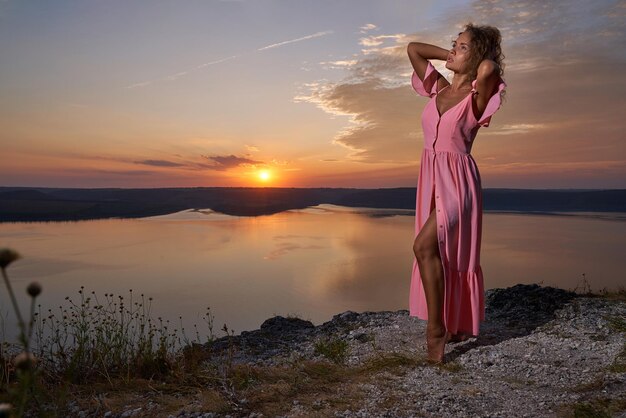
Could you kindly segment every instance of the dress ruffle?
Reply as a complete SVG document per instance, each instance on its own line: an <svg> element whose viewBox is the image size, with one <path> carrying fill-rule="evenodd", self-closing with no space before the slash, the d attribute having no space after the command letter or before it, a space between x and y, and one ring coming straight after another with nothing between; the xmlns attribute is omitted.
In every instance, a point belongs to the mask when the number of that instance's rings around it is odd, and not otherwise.
<svg viewBox="0 0 626 418"><path fill-rule="evenodd" d="M427 61L427 65L424 78L424 81L420 80L415 70L412 72L411 83L413 88L419 95L427 97L433 97L437 92L437 81L439 73L435 68L430 61ZM498 90L489 100L484 112L481 117L476 123L482 127L489 127L491 116L500 108L501 104L502 91L507 87L506 83L501 77L498 86ZM472 81L472 92L476 92L476 85L477 81L476 79ZM473 115L473 111L469 113Z"/></svg>
<svg viewBox="0 0 626 418"><path fill-rule="evenodd" d="M427 61L427 67L425 73L424 80L422 83L414 69L411 79L411 83L414 90L420 95L427 97L431 97L437 93L437 81L439 73L429 61Z"/></svg>
<svg viewBox="0 0 626 418"><path fill-rule="evenodd" d="M502 91L506 88L506 84L501 77L498 86L498 91L490 98L486 107L481 117L477 122L481 127L488 127L492 116L501 106L501 101ZM476 84L477 80L476 79L472 81L472 92L476 92ZM475 120L474 112L469 112L473 115Z"/></svg>
<svg viewBox="0 0 626 418"><path fill-rule="evenodd" d="M443 322L446 326L447 330L453 334L463 333L475 336L479 336L480 325L485 319L485 307L483 275L480 265L475 271L457 271L444 265L444 275L445 279L443 311ZM415 316L424 320L428 320L428 310L423 286L416 281L416 289L412 289L418 297L410 299L410 316ZM413 266L414 270L419 268L417 263L414 259ZM414 275L419 273L414 271Z"/></svg>

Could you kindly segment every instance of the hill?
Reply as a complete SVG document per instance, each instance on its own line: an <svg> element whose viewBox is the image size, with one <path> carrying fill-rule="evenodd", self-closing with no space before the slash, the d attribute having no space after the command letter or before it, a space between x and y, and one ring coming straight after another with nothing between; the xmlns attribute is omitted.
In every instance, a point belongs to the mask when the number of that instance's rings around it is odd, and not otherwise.
<svg viewBox="0 0 626 418"><path fill-rule="evenodd" d="M299 209L324 203L352 207L415 209L416 188L357 189L353 188L236 188L213 187L181 188L127 189L113 188L91 189L0 187L0 222L23 221L54 221L111 218L132 218L161 215L188 209L209 209L230 215L243 216L267 215L291 209ZM592 190L483 189L483 210L490 211L553 212L626 212L626 189Z"/></svg>

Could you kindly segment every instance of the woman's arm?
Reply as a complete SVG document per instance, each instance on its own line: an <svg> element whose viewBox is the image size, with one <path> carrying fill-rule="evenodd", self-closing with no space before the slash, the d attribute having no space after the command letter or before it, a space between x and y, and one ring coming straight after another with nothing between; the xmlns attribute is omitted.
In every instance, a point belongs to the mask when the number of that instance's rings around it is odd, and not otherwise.
<svg viewBox="0 0 626 418"><path fill-rule="evenodd" d="M446 60L448 55L448 50L429 44L418 42L410 42L407 47L407 52L412 65L420 80L423 81L424 79L428 59L433 59Z"/></svg>
<svg viewBox="0 0 626 418"><path fill-rule="evenodd" d="M492 95L497 91L500 78L500 73L498 64L494 61L489 59L484 59L479 65L477 72L476 85L476 90L478 94L476 98L476 105L479 117L476 119L480 119Z"/></svg>

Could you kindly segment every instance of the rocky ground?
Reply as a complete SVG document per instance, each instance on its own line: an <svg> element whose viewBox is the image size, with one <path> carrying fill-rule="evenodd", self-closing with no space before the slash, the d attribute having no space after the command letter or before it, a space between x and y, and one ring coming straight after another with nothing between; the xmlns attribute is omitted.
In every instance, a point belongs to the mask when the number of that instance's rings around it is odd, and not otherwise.
<svg viewBox="0 0 626 418"><path fill-rule="evenodd" d="M212 351L211 359L219 366L228 355L233 363L261 366L293 365L304 359L323 360L329 357L318 350L320 341L346 343L335 355L345 354L343 363L349 371L372 363L372 359L385 357L389 367L379 367L365 378L346 379L329 393L320 388L320 393L295 395L284 413L272 415L249 407L245 398L232 399L232 412L225 414L202 412L201 406L192 402L175 413L161 413L155 400L141 407L134 406L118 413L106 412L107 417L153 416L204 417L259 417L263 416L304 417L528 417L605 416L626 417L626 302L621 298L582 296L559 289L534 285L518 285L504 289L491 289L486 292L486 319L477 338L446 345L445 365L429 365L425 363L425 321L409 316L407 310L361 313L345 312L318 326L298 318L273 317L264 322L260 329L220 339L204 349ZM397 355L397 366L389 362Z"/></svg>

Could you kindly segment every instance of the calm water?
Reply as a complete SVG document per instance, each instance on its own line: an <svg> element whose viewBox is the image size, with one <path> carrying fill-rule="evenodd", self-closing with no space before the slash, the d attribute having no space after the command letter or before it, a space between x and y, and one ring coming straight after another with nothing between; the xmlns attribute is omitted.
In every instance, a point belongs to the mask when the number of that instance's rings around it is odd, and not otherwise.
<svg viewBox="0 0 626 418"><path fill-rule="evenodd" d="M413 257L414 216L412 211L351 208L321 204L311 208L258 217L231 217L208 210L179 212L174 214L140 219L114 219L74 222L0 223L0 247L10 246L24 256L7 269L25 314L28 308L24 289L32 279L40 282L44 290L38 301L45 309L57 309L67 295L78 301L80 285L102 298L106 292L127 297L131 288L135 297L141 293L153 298L152 312L179 324L180 315L188 332L196 323L204 336L209 332L201 317L210 306L215 319L214 332L218 337L225 335L221 328L225 324L237 334L244 330L254 329L271 316L293 314L319 324L344 311L387 310L408 309L408 295ZM485 212L483 216L483 237L481 259L486 289L524 283L539 283L571 289L581 282L583 272L594 290L625 285L626 258L622 255L626 240L626 221L578 216L533 215ZM8 336L16 324L3 283L0 292L0 304Z"/></svg>

